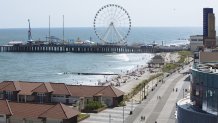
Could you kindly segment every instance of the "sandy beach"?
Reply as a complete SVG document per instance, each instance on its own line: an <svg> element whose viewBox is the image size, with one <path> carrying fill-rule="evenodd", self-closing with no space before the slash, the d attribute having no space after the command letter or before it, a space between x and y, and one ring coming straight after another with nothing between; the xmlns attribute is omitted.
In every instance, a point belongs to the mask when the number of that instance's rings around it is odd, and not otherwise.
<svg viewBox="0 0 218 123"><path fill-rule="evenodd" d="M123 71L122 70L123 74L122 74L110 79L111 80L106 80L103 85L111 85L116 87L121 90L127 94L131 92L134 87L135 87L144 80L149 78L150 76L155 75L162 72L161 67L158 67L148 68L148 64L144 64L146 65L137 65L137 67L131 70ZM164 59L166 64L167 63L173 63L178 61L179 59L179 54L177 53L158 53L154 55L161 55ZM155 81L158 81L159 77L158 79Z"/></svg>

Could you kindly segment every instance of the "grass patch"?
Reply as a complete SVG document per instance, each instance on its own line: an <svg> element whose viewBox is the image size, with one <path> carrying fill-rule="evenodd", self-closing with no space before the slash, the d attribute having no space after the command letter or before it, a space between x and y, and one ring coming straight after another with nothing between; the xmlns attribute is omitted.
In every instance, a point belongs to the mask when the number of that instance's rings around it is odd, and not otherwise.
<svg viewBox="0 0 218 123"><path fill-rule="evenodd" d="M179 61L176 63L167 63L163 66L162 71L165 72L171 72L176 69L178 68L176 67L182 66L182 63L183 65L186 61L188 56L189 57L191 55L192 55L191 51L178 51L178 53L180 57Z"/></svg>
<svg viewBox="0 0 218 123"><path fill-rule="evenodd" d="M135 87L133 89L128 95L124 97L124 101L125 99L126 101L130 99L135 95L141 90L142 90L143 86L147 85L148 83L154 79L159 77L163 75L163 73L159 73L159 74L154 75L150 77L149 78L149 79L144 80Z"/></svg>
<svg viewBox="0 0 218 123"><path fill-rule="evenodd" d="M178 63L185 63L187 57L191 55L192 55L191 51L179 51L178 53L180 56L180 61L179 59Z"/></svg>
<svg viewBox="0 0 218 123"><path fill-rule="evenodd" d="M171 63L167 63L163 66L162 71L165 72L169 72L176 69L178 66L177 64Z"/></svg>
<svg viewBox="0 0 218 123"><path fill-rule="evenodd" d="M78 122L83 120L89 117L90 117L90 115L85 113L80 113L78 116L78 120L77 118Z"/></svg>

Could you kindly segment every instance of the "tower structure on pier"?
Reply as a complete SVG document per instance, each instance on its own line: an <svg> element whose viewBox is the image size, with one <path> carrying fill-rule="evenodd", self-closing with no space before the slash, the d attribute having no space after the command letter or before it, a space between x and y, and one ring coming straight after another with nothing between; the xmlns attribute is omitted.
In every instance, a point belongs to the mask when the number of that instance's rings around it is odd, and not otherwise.
<svg viewBox="0 0 218 123"><path fill-rule="evenodd" d="M29 26L28 33L28 41L32 41L31 26L30 25L30 19L28 19Z"/></svg>

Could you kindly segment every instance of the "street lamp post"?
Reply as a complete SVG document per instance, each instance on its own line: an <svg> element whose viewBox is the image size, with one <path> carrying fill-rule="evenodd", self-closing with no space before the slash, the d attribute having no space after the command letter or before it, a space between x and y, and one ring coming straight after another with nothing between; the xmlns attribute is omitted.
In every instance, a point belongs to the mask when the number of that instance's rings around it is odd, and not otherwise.
<svg viewBox="0 0 218 123"><path fill-rule="evenodd" d="M109 114L109 123L111 123L111 114Z"/></svg>
<svg viewBox="0 0 218 123"><path fill-rule="evenodd" d="M145 99L148 97L146 95L148 94L145 94L146 93L145 90L145 82L143 86L144 88L144 100ZM147 86L147 85L146 84L146 86Z"/></svg>
<svg viewBox="0 0 218 123"><path fill-rule="evenodd" d="M157 88L158 81L158 77L155 85Z"/></svg>
<svg viewBox="0 0 218 123"><path fill-rule="evenodd" d="M146 96L148 96L148 91L149 85L145 86L147 87L147 91Z"/></svg>
<svg viewBox="0 0 218 123"><path fill-rule="evenodd" d="M124 123L124 105L123 107L123 123Z"/></svg>
<svg viewBox="0 0 218 123"><path fill-rule="evenodd" d="M152 92L154 90L153 85L153 79L152 82L152 90L151 88Z"/></svg>
<svg viewBox="0 0 218 123"><path fill-rule="evenodd" d="M142 102L144 98L143 97L143 93L144 95L143 90L143 86L141 89L142 96L141 94L141 100Z"/></svg>
<svg viewBox="0 0 218 123"><path fill-rule="evenodd" d="M131 101L131 108L130 115L132 115L133 111L133 98Z"/></svg>
<svg viewBox="0 0 218 123"><path fill-rule="evenodd" d="M141 94L142 96L141 92L142 93L140 89L139 91L139 103L141 103Z"/></svg>
<svg viewBox="0 0 218 123"><path fill-rule="evenodd" d="M184 97L184 87L183 89L183 99Z"/></svg>

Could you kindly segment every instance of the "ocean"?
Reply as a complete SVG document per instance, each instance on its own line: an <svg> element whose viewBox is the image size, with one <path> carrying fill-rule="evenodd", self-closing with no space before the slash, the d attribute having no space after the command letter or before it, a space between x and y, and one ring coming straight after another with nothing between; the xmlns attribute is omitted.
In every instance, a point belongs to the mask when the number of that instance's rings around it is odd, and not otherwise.
<svg viewBox="0 0 218 123"><path fill-rule="evenodd" d="M119 54L115 53L96 54L94 53L14 53L0 52L0 81L10 80L19 81L47 82L64 82L70 84L79 84L96 85L98 81L102 81L112 76L92 75L93 76L85 75L76 75L71 73L78 72L83 72L114 73L119 74L126 70L130 70L134 68L138 65L144 65L152 58L154 54L144 53ZM130 35L127 40L128 44L132 44L136 43L147 44L154 42L161 44L163 40L165 45L176 44L184 44L189 42L183 39L188 39L190 35L202 34L202 28L198 27L139 27L135 28L132 28ZM78 38L82 40L90 40L98 42L98 40L94 33L93 28L87 28L83 27L81 28L65 28L65 39L73 41L77 40ZM28 29L23 28L21 29L0 29L0 44L7 44L7 42L14 40L19 40L26 41L28 36L27 35ZM48 28L32 28L32 36L34 40L40 39L45 41L45 37L48 36ZM51 35L62 38L62 28L51 28Z"/></svg>

